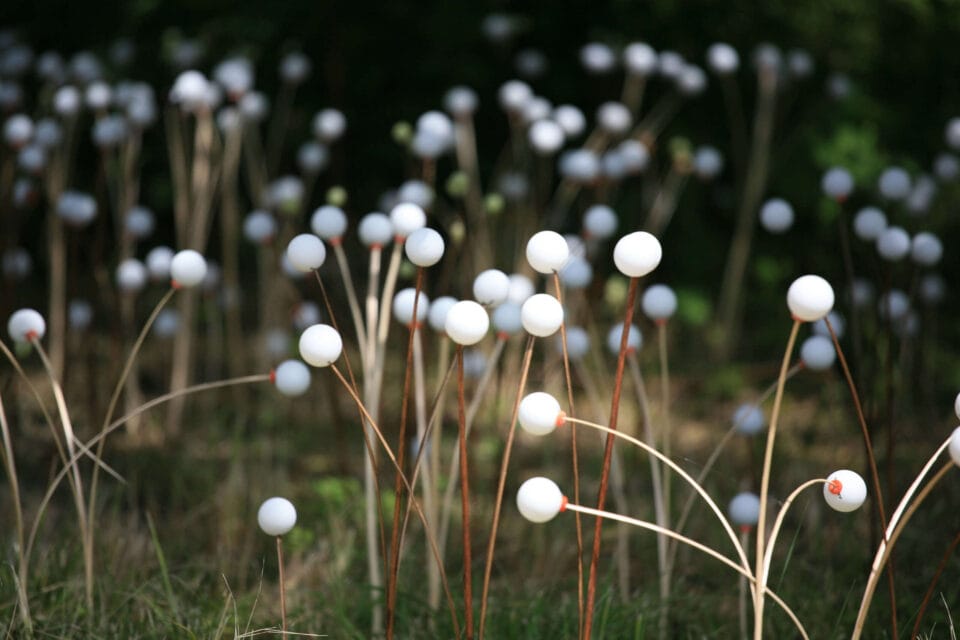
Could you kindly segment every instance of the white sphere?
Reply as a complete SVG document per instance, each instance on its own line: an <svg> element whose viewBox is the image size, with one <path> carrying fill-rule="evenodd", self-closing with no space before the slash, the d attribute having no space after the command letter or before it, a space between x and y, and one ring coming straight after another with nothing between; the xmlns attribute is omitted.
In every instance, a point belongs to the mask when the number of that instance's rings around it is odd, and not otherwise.
<svg viewBox="0 0 960 640"><path fill-rule="evenodd" d="M262 210L256 210L247 215L243 224L243 232L246 239L255 244L262 244L269 243L276 232L276 222L272 215L266 211Z"/></svg>
<svg viewBox="0 0 960 640"><path fill-rule="evenodd" d="M322 110L315 115L312 125L314 134L321 143L329 143L341 138L346 129L347 123L346 119L343 113L335 109L330 108Z"/></svg>
<svg viewBox="0 0 960 640"><path fill-rule="evenodd" d="M533 295L524 302L521 309L521 319L523 327L530 334L539 337L546 337L555 333L563 323L564 315L563 307L557 299L549 294L542 293Z"/></svg>
<svg viewBox="0 0 960 640"><path fill-rule="evenodd" d="M960 427L957 427L952 433L948 447L948 452L955 465L960 465ZM957 412L960 416L960 396L957 397Z"/></svg>
<svg viewBox="0 0 960 640"><path fill-rule="evenodd" d="M388 216L382 213L376 212L368 214L361 219L358 228L358 235L361 242L368 247L381 247L389 243L393 236L393 226Z"/></svg>
<svg viewBox="0 0 960 640"><path fill-rule="evenodd" d="M325 205L320 207L314 211L310 221L311 231L322 239L331 240L341 238L346 231L347 227L347 217L341 208L329 205Z"/></svg>
<svg viewBox="0 0 960 640"><path fill-rule="evenodd" d="M287 533L295 526L297 517L296 509L290 501L281 497L273 497L263 502L258 511L258 523L260 527L268 536L281 536Z"/></svg>
<svg viewBox="0 0 960 640"><path fill-rule="evenodd" d="M553 119L561 128L567 138L574 138L580 136L585 130L587 125L585 117L582 112L578 107L567 104L556 106L551 115Z"/></svg>
<svg viewBox="0 0 960 640"><path fill-rule="evenodd" d="M320 323L321 317L320 307L316 303L309 301L303 301L294 308L292 315L292 321L293 325L297 330L302 331L312 325Z"/></svg>
<svg viewBox="0 0 960 640"><path fill-rule="evenodd" d="M485 309L475 301L458 301L448 309L444 324L445 332L455 343L465 346L470 346L479 342L486 334L489 328L489 318Z"/></svg>
<svg viewBox="0 0 960 640"><path fill-rule="evenodd" d="M935 175L942 181L947 182L953 182L960 174L960 160L955 155L947 153L941 153L935 158L933 167ZM39 139L39 124L37 136Z"/></svg>
<svg viewBox="0 0 960 640"><path fill-rule="evenodd" d="M13 147L20 147L28 143L33 135L34 127L33 120L28 116L24 114L14 114L4 122L3 135L6 142Z"/></svg>
<svg viewBox="0 0 960 640"><path fill-rule="evenodd" d="M565 508L565 498L557 485L553 481L543 477L536 477L526 480L520 487L517 494L517 506L522 516L533 523L543 523L549 521Z"/></svg>
<svg viewBox="0 0 960 640"><path fill-rule="evenodd" d="M833 310L827 314L824 318L816 321L812 326L812 330L815 335L820 335L828 338L832 338L830 332L827 326L826 321L828 320L838 340L843 337L845 328L845 320L837 311Z"/></svg>
<svg viewBox="0 0 960 640"><path fill-rule="evenodd" d="M766 202L763 206L760 213L760 220L762 225L768 232L776 234L783 233L791 228L794 220L794 212L792 206L784 200L779 198L774 198Z"/></svg>
<svg viewBox="0 0 960 640"><path fill-rule="evenodd" d="M551 395L545 392L534 392L525 396L519 405L518 420L522 428L527 432L536 436L543 436L552 432L563 423L565 417L562 412L559 402Z"/></svg>
<svg viewBox="0 0 960 640"><path fill-rule="evenodd" d="M421 323L428 318L429 308L429 299L422 291L415 297L416 292L414 288L405 288L395 294L392 307L393 314L397 321L405 325L410 325L413 320L414 308L414 301L416 298L416 314L417 322Z"/></svg>
<svg viewBox="0 0 960 640"><path fill-rule="evenodd" d="M711 180L721 173L724 167L724 160L720 151L713 147L704 145L699 147L695 150L693 161L693 169L697 176L702 180Z"/></svg>
<svg viewBox="0 0 960 640"><path fill-rule="evenodd" d="M609 351L615 355L619 354L621 346L624 324L621 322L615 325L608 331L607 338L607 346ZM627 346L627 351L638 351L642 345L642 335L638 327L631 324L628 335Z"/></svg>
<svg viewBox="0 0 960 640"><path fill-rule="evenodd" d="M623 168L627 174L638 174L644 171L648 166L650 159L650 153L648 149L642 142L628 138L620 143L616 148L618 156Z"/></svg>
<svg viewBox="0 0 960 640"><path fill-rule="evenodd" d="M497 269L488 269L477 275L473 283L473 294L475 299L481 304L488 306L496 306L504 302L507 298L509 291L510 284L508 276L503 272Z"/></svg>
<svg viewBox="0 0 960 640"><path fill-rule="evenodd" d="M921 280L920 287L920 292L922 300L929 304L936 304L942 302L946 293L946 284L944 278L939 274L934 273L925 275Z"/></svg>
<svg viewBox="0 0 960 640"><path fill-rule="evenodd" d="M574 255L566 263L559 273L561 283L569 289L582 289L588 286L593 278L593 269L589 262L584 258L580 256Z"/></svg>
<svg viewBox="0 0 960 640"><path fill-rule="evenodd" d="M891 289L880 298L878 305L878 311L881 318L890 321L896 322L904 319L910 310L910 302L909 298L905 292L899 289Z"/></svg>
<svg viewBox="0 0 960 640"><path fill-rule="evenodd" d="M568 326L566 329L567 355L572 360L580 360L588 353L590 346L590 340L589 335L584 328L577 326ZM562 335L556 336L556 349L558 353L562 353L563 348L562 339Z"/></svg>
<svg viewBox="0 0 960 640"><path fill-rule="evenodd" d="M516 113L522 111L526 105L533 97L533 92L529 85L519 80L512 80L504 83L498 90L498 100L502 108L507 112Z"/></svg>
<svg viewBox="0 0 960 640"><path fill-rule="evenodd" d="M647 288L642 297L641 305L644 312L648 317L655 321L665 321L672 317L676 311L678 304L677 297L671 287L661 284L656 284Z"/></svg>
<svg viewBox="0 0 960 640"><path fill-rule="evenodd" d="M830 284L820 276L812 275L806 275L798 278L791 284L787 294L787 303L793 318L805 322L813 322L825 316L832 308L835 300L833 290Z"/></svg>
<svg viewBox="0 0 960 640"><path fill-rule="evenodd" d="M560 271L569 256L569 247L563 236L553 231L541 231L534 234L529 240L526 246L526 253L527 261L535 271L544 274L549 274Z"/></svg>
<svg viewBox="0 0 960 640"><path fill-rule="evenodd" d="M685 65L681 73L676 79L677 88L682 95L689 97L700 95L705 90L707 83L707 79L706 75L702 69L696 65L689 64Z"/></svg>
<svg viewBox="0 0 960 640"><path fill-rule="evenodd" d="M655 236L647 232L637 231L624 236L616 244L614 251L614 261L618 270L628 277L641 277L653 271L660 263L662 256L662 249L660 243Z"/></svg>
<svg viewBox="0 0 960 640"><path fill-rule="evenodd" d="M310 175L315 175L320 173L329 163L329 151L325 146L313 141L307 141L302 144L298 150L297 155L297 164L303 174Z"/></svg>
<svg viewBox="0 0 960 640"><path fill-rule="evenodd" d="M624 104L617 102L612 101L601 104L598 108L596 118L598 127L605 131L606 133L617 136L625 135L629 130L633 123L633 117L628 108Z"/></svg>
<svg viewBox="0 0 960 640"><path fill-rule="evenodd" d="M405 254L410 261L419 267L430 267L439 262L444 253L445 247L443 238L436 230L426 227L416 230L407 237L404 247Z"/></svg>
<svg viewBox="0 0 960 640"><path fill-rule="evenodd" d="M147 270L142 262L134 258L129 258L124 260L118 265L116 273L116 283L120 291L124 293L136 293L143 289L147 282Z"/></svg>
<svg viewBox="0 0 960 640"><path fill-rule="evenodd" d="M87 300L81 299L74 299L69 302L67 315L70 328L79 331L84 331L89 327L93 319L94 312L92 306Z"/></svg>
<svg viewBox="0 0 960 640"><path fill-rule="evenodd" d="M34 309L25 308L16 311L9 317L7 329L10 336L15 342L28 342L34 338L38 340L44 336L46 327L45 321L42 315Z"/></svg>
<svg viewBox="0 0 960 640"><path fill-rule="evenodd" d="M647 76L653 73L657 69L658 57L656 52L652 47L645 43L641 42L635 42L627 45L624 50L622 56L624 66L629 74L640 76Z"/></svg>
<svg viewBox="0 0 960 640"><path fill-rule="evenodd" d="M903 259L910 253L911 245L911 239L906 230L898 226L891 226L886 229L877 237L876 244L877 251L882 258L890 262L898 261Z"/></svg>
<svg viewBox="0 0 960 640"><path fill-rule="evenodd" d="M806 368L813 371L823 371L832 367L836 358L836 352L831 339L820 335L813 335L808 338L802 343L800 355L801 360Z"/></svg>
<svg viewBox="0 0 960 640"><path fill-rule="evenodd" d="M145 261L148 273L151 279L155 281L162 281L170 278L170 266L175 253L171 248L164 246L158 246L149 251Z"/></svg>
<svg viewBox="0 0 960 640"><path fill-rule="evenodd" d="M736 72L740 62L739 55L733 47L726 43L718 42L710 46L707 51L707 62L711 69L716 73L722 75L728 75Z"/></svg>
<svg viewBox="0 0 960 640"><path fill-rule="evenodd" d="M25 249L21 247L11 247L4 252L2 258L2 272L5 277L12 280L22 280L29 276L32 271L33 264L33 260L29 252Z"/></svg>
<svg viewBox="0 0 960 640"><path fill-rule="evenodd" d="M97 211L97 207L95 199L88 194L75 191L63 191L58 200L56 207L57 213L66 223L72 226L79 227L89 224L96 217Z"/></svg>
<svg viewBox="0 0 960 640"><path fill-rule="evenodd" d="M315 367L325 367L337 360L341 354L343 345L340 334L331 326L324 324L316 324L306 329L301 335L299 342L299 352L302 359L308 364Z"/></svg>
<svg viewBox="0 0 960 640"><path fill-rule="evenodd" d="M960 394L958 394L955 400L955 404L954 409L955 409L955 413L957 416L959 420L960 418Z"/></svg>
<svg viewBox="0 0 960 640"><path fill-rule="evenodd" d="M546 156L554 154L562 148L565 141L565 134L563 128L555 121L548 119L541 119L534 122L530 127L528 131L528 140L533 150L538 154Z"/></svg>
<svg viewBox="0 0 960 640"><path fill-rule="evenodd" d="M318 269L324 263L326 256L326 250L321 239L312 234L305 233L298 235L291 239L287 247L286 256L292 266L299 271L305 273Z"/></svg>
<svg viewBox="0 0 960 640"><path fill-rule="evenodd" d="M728 511L732 523L741 527L751 527L756 525L759 519L760 505L760 497L751 492L743 492L736 495L729 504Z"/></svg>
<svg viewBox="0 0 960 640"><path fill-rule="evenodd" d="M615 233L618 225L618 219L617 215L612 208L606 205L596 204L588 208L584 214L583 221L583 226L584 234L590 237L602 240L610 237Z"/></svg>
<svg viewBox="0 0 960 640"><path fill-rule="evenodd" d="M535 293L535 288L534 284L530 278L522 274L514 273L508 277L509 283L507 301L515 304L519 306Z"/></svg>
<svg viewBox="0 0 960 640"><path fill-rule="evenodd" d="M197 251L188 249L177 252L172 258L170 264L170 276L175 286L189 288L200 284L204 279L207 273L207 263L203 256Z"/></svg>
<svg viewBox="0 0 960 640"><path fill-rule="evenodd" d="M311 380L311 375L308 367L302 362L298 360L286 360L277 366L272 375L275 386L280 393L285 396L292 397L300 396L308 390Z"/></svg>
<svg viewBox="0 0 960 640"><path fill-rule="evenodd" d="M684 70L686 63L683 57L675 51L669 50L662 50L658 57L658 71L662 77L672 80L676 80Z"/></svg>
<svg viewBox="0 0 960 640"><path fill-rule="evenodd" d="M952 117L947 123L945 130L945 140L948 146L956 150L960 148L960 117Z"/></svg>
<svg viewBox="0 0 960 640"><path fill-rule="evenodd" d="M410 202L403 202L393 207L390 213L390 219L393 229L394 235L404 238L426 225L426 215L423 209L419 206Z"/></svg>
<svg viewBox="0 0 960 640"><path fill-rule="evenodd" d="M479 101L477 94L473 89L465 86L455 86L448 91L444 98L444 106L448 112L455 116L460 117L468 116L472 114L477 110Z"/></svg>
<svg viewBox="0 0 960 640"><path fill-rule="evenodd" d="M508 300L496 308L492 315L492 323L497 334L504 334L508 336L518 333L523 327L522 321L521 306Z"/></svg>
<svg viewBox="0 0 960 640"><path fill-rule="evenodd" d="M607 73L613 70L616 65L616 57L610 47L604 43L596 42L592 42L583 46L580 51L580 61L584 68L590 73L598 74Z"/></svg>
<svg viewBox="0 0 960 640"><path fill-rule="evenodd" d="M559 161L559 173L564 177L582 183L589 183L596 179L600 170L600 163L597 154L588 149L576 149L565 152L561 155Z"/></svg>
<svg viewBox="0 0 960 640"><path fill-rule="evenodd" d="M899 167L889 167L882 172L878 180L878 188L881 195L885 198L892 200L903 200L910 194L911 188L911 180L909 174L903 169Z"/></svg>
<svg viewBox="0 0 960 640"><path fill-rule="evenodd" d="M921 232L913 236L911 250L911 257L913 261L922 266L930 267L935 265L941 260L943 253L943 247L941 242L937 236L928 232Z"/></svg>
<svg viewBox="0 0 960 640"><path fill-rule="evenodd" d="M821 187L825 195L836 200L843 200L847 198L854 188L853 176L844 168L840 167L833 167L826 172L821 181Z"/></svg>
<svg viewBox="0 0 960 640"><path fill-rule="evenodd" d="M733 425L736 431L743 435L752 436L761 432L765 426L765 419L763 411L758 405L750 403L746 403L738 406L733 415L732 420Z"/></svg>
<svg viewBox="0 0 960 640"><path fill-rule="evenodd" d="M138 240L144 239L148 237L153 233L155 226L155 219L153 213L145 207L141 206L135 206L128 211L125 217L124 223L125 231L132 237Z"/></svg>
<svg viewBox="0 0 960 640"><path fill-rule="evenodd" d="M867 496L867 490L866 485L862 477L854 471L844 469L833 472L827 478L823 491L824 499L831 508L841 512L850 512L860 508Z"/></svg>
<svg viewBox="0 0 960 640"><path fill-rule="evenodd" d="M428 311L428 323L433 330L439 333L445 333L445 323L447 314L452 306L458 301L454 298L449 296L442 296L433 301Z"/></svg>
<svg viewBox="0 0 960 640"><path fill-rule="evenodd" d="M879 236L887 227L887 220L885 214L879 209L875 207L864 207L858 211L854 217L853 224L854 231L858 238L865 241L876 241Z"/></svg>
<svg viewBox="0 0 960 640"><path fill-rule="evenodd" d="M427 184L420 180L408 180L401 184L396 193L397 198L396 203L409 202L417 205L426 211L432 207L435 196L434 190Z"/></svg>
<svg viewBox="0 0 960 640"><path fill-rule="evenodd" d="M312 62L307 56L300 52L290 52L282 58L279 68L280 75L286 83L299 84L306 80L312 69Z"/></svg>

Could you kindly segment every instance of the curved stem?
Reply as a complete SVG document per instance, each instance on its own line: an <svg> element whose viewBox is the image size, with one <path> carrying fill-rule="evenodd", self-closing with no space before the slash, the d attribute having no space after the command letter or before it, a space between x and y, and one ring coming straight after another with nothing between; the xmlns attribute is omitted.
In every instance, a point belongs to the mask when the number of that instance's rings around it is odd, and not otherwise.
<svg viewBox="0 0 960 640"><path fill-rule="evenodd" d="M565 510L578 511L586 514L613 520L648 530L674 539L706 554L721 562L749 580L755 588L757 581L747 568L743 567L709 547L671 530L662 528L652 523L616 514L574 504L567 504ZM804 640L810 640L804 627L789 606L778 596L772 591L765 587L763 592L781 607L791 620Z"/></svg>
<svg viewBox="0 0 960 640"><path fill-rule="evenodd" d="M457 349L457 367L458 419L460 469L461 501L462 515L463 573L466 640L473 640L472 567L472 551L470 533L470 514L468 460L465 429L466 424L464 384L463 346L458 344Z"/></svg>
<svg viewBox="0 0 960 640"><path fill-rule="evenodd" d="M342 246L341 242L332 240L331 243L346 291L348 303L357 335L360 353L365 353L367 337L363 319L360 309L354 284L345 253Z"/></svg>
<svg viewBox="0 0 960 640"><path fill-rule="evenodd" d="M806 481L791 492L784 502L778 513L772 528L767 542L762 573L762 580L765 585L767 583L774 546L784 519L789 508L798 495L804 490L809 487L818 484L823 484L828 481L823 478L819 478Z"/></svg>
<svg viewBox="0 0 960 640"><path fill-rule="evenodd" d="M769 492L769 484L773 450L785 384L791 356L793 352L801 321L794 319L783 358L772 411L767 439L761 482L760 497L760 509L757 527L756 544L756 562L754 573L758 578L760 588L755 590L755 597L754 640L762 640L763 621L764 590L766 585L763 570L765 546L766 516L766 504Z"/></svg>

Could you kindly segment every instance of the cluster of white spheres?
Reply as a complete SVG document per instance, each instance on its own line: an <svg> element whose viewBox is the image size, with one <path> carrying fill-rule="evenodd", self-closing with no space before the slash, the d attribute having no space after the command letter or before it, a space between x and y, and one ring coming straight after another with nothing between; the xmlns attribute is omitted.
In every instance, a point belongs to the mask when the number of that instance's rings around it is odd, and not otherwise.
<svg viewBox="0 0 960 640"><path fill-rule="evenodd" d="M290 359L283 362L277 366L272 375L275 386L280 393L285 396L292 397L300 396L308 390L311 379L311 375L308 367L302 361Z"/></svg>
<svg viewBox="0 0 960 640"><path fill-rule="evenodd" d="M609 351L614 354L619 354L622 342L624 330L624 323L620 322L615 325L608 331L607 338L607 346ZM634 352L639 350L642 345L642 335L639 328L631 324L628 331L626 348L627 352Z"/></svg>
<svg viewBox="0 0 960 640"><path fill-rule="evenodd" d="M852 191L854 186L853 178L849 171L841 167L833 167L824 174L821 181L821 187L825 195L836 200L843 200L847 198Z"/></svg>
<svg viewBox="0 0 960 640"><path fill-rule="evenodd" d="M626 276L634 278L646 275L655 269L659 264L662 258L662 248L657 238L648 232L638 231L623 236L617 243L614 249L614 261L618 270Z"/></svg>
<svg viewBox="0 0 960 640"><path fill-rule="evenodd" d="M414 314L414 304L416 300L416 320L418 324L424 321L428 318L430 304L427 295L421 291L418 295L414 288L405 288L397 293L394 297L392 308L394 317L400 322L405 325L409 325L413 322Z"/></svg>
<svg viewBox="0 0 960 640"><path fill-rule="evenodd" d="M467 300L457 302L448 309L444 323L445 332L456 344L463 346L470 346L479 342L486 334L489 328L489 318L485 308L476 302Z"/></svg>
<svg viewBox="0 0 960 640"><path fill-rule="evenodd" d="M859 508L866 499L867 491L866 485L862 477L854 471L844 469L833 472L829 475L823 489L824 498L828 505L836 511L845 512L850 512Z"/></svg>
<svg viewBox="0 0 960 640"><path fill-rule="evenodd" d="M142 262L134 258L129 258L120 262L117 268L116 275L116 283L120 291L124 293L135 293L141 291L147 283L148 274L146 268Z"/></svg>
<svg viewBox="0 0 960 640"><path fill-rule="evenodd" d="M28 342L32 339L41 339L45 333L46 327L45 321L42 315L34 309L25 308L16 311L10 316L7 327L8 333L13 340L18 343L23 343Z"/></svg>
<svg viewBox="0 0 960 640"><path fill-rule="evenodd" d="M302 359L308 364L315 367L325 367L337 360L341 354L343 345L341 335L332 327L325 324L316 324L306 329L301 335L299 342L299 352Z"/></svg>
<svg viewBox="0 0 960 640"><path fill-rule="evenodd" d="M405 253L410 262L419 267L429 267L438 263L444 254L445 246L444 241L440 233L430 227L423 227L412 232L406 239L404 246Z"/></svg>
<svg viewBox="0 0 960 640"><path fill-rule="evenodd" d="M568 326L566 329L566 345L568 357L572 360L580 360L588 353L590 346L590 340L589 335L583 327L577 326ZM558 353L562 353L563 349L563 336L558 334L556 342L556 348Z"/></svg>
<svg viewBox="0 0 960 640"><path fill-rule="evenodd" d="M879 255L885 260L892 262L898 261L903 259L910 253L911 245L911 239L909 233L901 227L897 226L890 226L882 231L876 240L876 248Z"/></svg>
<svg viewBox="0 0 960 640"><path fill-rule="evenodd" d="M187 248L174 254L170 262L170 275L175 287L190 288L203 282L207 274L207 262L199 252Z"/></svg>
<svg viewBox="0 0 960 640"><path fill-rule="evenodd" d="M794 214L793 207L785 200L778 198L773 198L764 203L760 213L760 220L762 225L768 232L776 234L784 233L792 227L794 219Z"/></svg>
<svg viewBox="0 0 960 640"><path fill-rule="evenodd" d="M813 335L808 338L802 343L800 354L801 360L806 368L813 371L823 371L832 367L836 358L836 351L831 339L821 335Z"/></svg>
<svg viewBox="0 0 960 640"><path fill-rule="evenodd" d="M556 483L546 477L534 477L525 481L518 490L516 500L518 509L523 517L534 523L543 523L549 521L564 509L566 500Z"/></svg>
<svg viewBox="0 0 960 640"><path fill-rule="evenodd" d="M540 436L549 434L562 424L565 418L558 401L551 394L544 392L534 392L527 395L522 399L518 409L518 420L523 430L533 435Z"/></svg>
<svg viewBox="0 0 960 640"><path fill-rule="evenodd" d="M601 240L611 237L616 231L618 224L618 218L616 213L611 207L601 204L596 204L589 207L584 214L583 219L583 230L585 235L589 237Z"/></svg>
<svg viewBox="0 0 960 640"><path fill-rule="evenodd" d="M547 275L560 271L569 257L570 249L566 239L558 233L553 231L540 231L531 236L526 246L526 257L528 262L535 271Z"/></svg>
<svg viewBox="0 0 960 640"><path fill-rule="evenodd" d="M473 283L473 295L475 300L481 304L487 306L496 306L501 304L508 298L510 287L510 281L508 276L504 272L497 269L487 269L476 276Z"/></svg>
<svg viewBox="0 0 960 640"><path fill-rule="evenodd" d="M760 497L751 492L741 492L734 497L730 502L728 508L728 512L732 523L741 527L751 527L756 525L759 519L760 507Z"/></svg>
<svg viewBox="0 0 960 640"><path fill-rule="evenodd" d="M833 289L829 283L820 276L812 275L805 275L796 279L789 288L787 294L787 303L792 316L797 320L805 322L814 322L824 317L833 307L835 299Z"/></svg>
<svg viewBox="0 0 960 640"><path fill-rule="evenodd" d="M428 312L428 323L433 330L439 333L445 333L445 323L447 314L452 306L458 301L454 298L449 296L442 296L433 301Z"/></svg>
<svg viewBox="0 0 960 640"><path fill-rule="evenodd" d="M749 403L745 403L738 406L733 415L732 422L734 427L737 432L743 435L753 436L761 432L765 425L765 418L762 410L757 404Z"/></svg>
<svg viewBox="0 0 960 640"><path fill-rule="evenodd" d="M660 284L656 284L651 286L645 290L641 300L641 306L645 314L654 321L665 321L672 317L677 310L678 302L677 297L672 288L666 285Z"/></svg>
<svg viewBox="0 0 960 640"><path fill-rule="evenodd" d="M862 240L871 242L876 241L887 227L887 219L884 213L879 209L875 207L864 207L855 214L853 221L853 229L858 238Z"/></svg>
<svg viewBox="0 0 960 640"><path fill-rule="evenodd" d="M289 500L281 497L273 497L262 503L258 511L258 523L260 527L268 536L282 536L289 532L296 524L297 514L295 507Z"/></svg>
<svg viewBox="0 0 960 640"><path fill-rule="evenodd" d="M523 327L521 306L511 301L507 300L496 308L493 313L491 319L494 328L498 335L503 334L509 336L518 333Z"/></svg>
<svg viewBox="0 0 960 640"><path fill-rule="evenodd" d="M523 327L529 334L539 337L547 337L554 334L562 325L564 317L564 311L559 301L550 294L540 293L529 297L523 304L521 308L521 320Z"/></svg>
<svg viewBox="0 0 960 640"><path fill-rule="evenodd" d="M928 232L920 232L914 236L911 242L911 257L913 261L922 266L934 266L941 260L943 253L943 245L937 236Z"/></svg>
<svg viewBox="0 0 960 640"><path fill-rule="evenodd" d="M292 238L288 244L285 256L290 264L299 272L306 273L319 268L324 263L326 256L326 249L321 239L315 235L308 233L303 233Z"/></svg>
<svg viewBox="0 0 960 640"><path fill-rule="evenodd" d="M366 215L360 220L357 231L361 243L370 248L379 248L389 243L393 236L393 227L389 217L385 214L378 212L373 212Z"/></svg>
<svg viewBox="0 0 960 640"><path fill-rule="evenodd" d="M731 74L737 71L740 62L739 55L733 47L726 43L718 42L710 46L707 51L707 60L711 69L718 74L723 75Z"/></svg>

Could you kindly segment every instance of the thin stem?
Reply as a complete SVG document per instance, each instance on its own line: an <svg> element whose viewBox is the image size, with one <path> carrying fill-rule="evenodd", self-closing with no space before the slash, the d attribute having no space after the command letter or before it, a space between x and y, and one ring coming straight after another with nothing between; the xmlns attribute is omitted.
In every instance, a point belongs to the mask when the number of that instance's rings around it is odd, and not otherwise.
<svg viewBox="0 0 960 640"><path fill-rule="evenodd" d="M519 382L512 412L510 425L501 462L492 521L487 548L482 591L479 630L479 638L482 640L484 634L487 599L499 521L506 481L506 477L516 429L520 405L525 389L533 352L534 336L530 335L527 340Z"/></svg>
<svg viewBox="0 0 960 640"><path fill-rule="evenodd" d="M360 353L366 353L366 331L359 305L355 287L345 253L339 238L335 238L330 241L346 291L348 303L357 335Z"/></svg>
<svg viewBox="0 0 960 640"><path fill-rule="evenodd" d="M284 566L282 546L282 537L278 535L276 538L277 553L278 557L279 579L280 602L281 608L282 630L282 637L287 638L287 621L286 606L285 589Z"/></svg>
<svg viewBox="0 0 960 640"><path fill-rule="evenodd" d="M944 554L936 570L919 608L916 621L910 636L912 638L918 638L920 633L920 628L928 606L934 593L936 586L949 561L960 542L960 532L958 532Z"/></svg>
<svg viewBox="0 0 960 640"><path fill-rule="evenodd" d="M779 511L775 520L767 541L763 567L762 572L762 580L765 585L768 579L774 546L784 519L789 508L800 493L807 488L819 484L823 484L828 481L823 478L819 478L806 481L791 492L784 502Z"/></svg>
<svg viewBox="0 0 960 640"><path fill-rule="evenodd" d="M460 473L462 522L464 602L465 612L465 631L467 640L472 640L473 636L472 574L472 552L470 536L470 518L468 461L466 441L466 424L464 386L463 347L458 344L457 349L457 378Z"/></svg>
<svg viewBox="0 0 960 640"><path fill-rule="evenodd" d="M33 628L29 605L28 592L28 566L27 559L24 553L25 531L21 497L12 443L9 427L1 396L0 398L0 433L3 442L2 457L10 485L11 497L13 503L15 526L19 559L17 590L20 615L28 636L32 634Z"/></svg>
<svg viewBox="0 0 960 640"><path fill-rule="evenodd" d="M757 527L756 556L756 563L754 573L759 579L759 589L755 590L755 603L754 636L755 640L762 640L763 620L764 591L766 584L763 568L765 547L766 515L766 504L769 492L769 484L774 444L785 384L791 356L793 352L801 321L794 319L783 358L769 426L761 482L760 497L760 507Z"/></svg>
<svg viewBox="0 0 960 640"><path fill-rule="evenodd" d="M732 569L755 585L757 581L747 568L741 566L709 547L671 530L660 527L652 523L596 509L568 503L564 508L570 511L579 511L585 514L613 520L648 530L674 539L718 560ZM772 591L765 587L762 591L781 607L791 620L804 640L809 640L809 636L802 624L787 604Z"/></svg>
<svg viewBox="0 0 960 640"><path fill-rule="evenodd" d="M638 278L631 278L628 291L624 321L613 391L609 424L611 431L616 430L623 376L627 352L629 333L636 299L638 284ZM594 536L587 590L587 599L585 607L583 640L590 640L596 589L596 583L601 541L601 533L603 518L598 516L595 521ZM615 435L609 433L606 441L597 502L597 509L602 510L604 506L609 478L610 466Z"/></svg>

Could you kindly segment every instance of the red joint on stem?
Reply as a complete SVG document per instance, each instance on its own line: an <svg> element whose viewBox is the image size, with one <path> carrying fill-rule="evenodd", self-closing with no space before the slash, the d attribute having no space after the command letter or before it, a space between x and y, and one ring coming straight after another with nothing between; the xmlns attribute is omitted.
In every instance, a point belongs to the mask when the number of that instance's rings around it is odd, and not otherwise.
<svg viewBox="0 0 960 640"><path fill-rule="evenodd" d="M497 339L504 341L508 340L510 336L506 331L499 331L496 335Z"/></svg>
<svg viewBox="0 0 960 640"><path fill-rule="evenodd" d="M748 533L752 532L753 528L753 525L747 524L742 524L741 523L740 528L741 533Z"/></svg>
<svg viewBox="0 0 960 640"><path fill-rule="evenodd" d="M402 244L405 242L405 238L406 236L399 235L395 235L394 238L394 242L398 244Z"/></svg>
<svg viewBox="0 0 960 640"><path fill-rule="evenodd" d="M666 326L668 322L668 318L659 318L655 320L655 324L658 326Z"/></svg>
<svg viewBox="0 0 960 640"><path fill-rule="evenodd" d="M179 282L174 279L171 279L171 287L174 289L178 289L182 288L182 286Z"/></svg>
<svg viewBox="0 0 960 640"><path fill-rule="evenodd" d="M562 496L559 512L563 512L567 510L568 503L568 499L566 495Z"/></svg>
<svg viewBox="0 0 960 640"><path fill-rule="evenodd" d="M32 342L39 338L39 333L35 330L28 330L25 334L27 341Z"/></svg>
<svg viewBox="0 0 960 640"><path fill-rule="evenodd" d="M328 241L331 245L332 246L340 246L342 243L342 238L341 236L337 236L335 237L329 238Z"/></svg>
<svg viewBox="0 0 960 640"><path fill-rule="evenodd" d="M380 243L371 243L370 247L371 251L378 250L382 250L384 244Z"/></svg>
<svg viewBox="0 0 960 640"><path fill-rule="evenodd" d="M271 383L275 383L276 381L276 369L271 369L269 376L269 379Z"/></svg>
<svg viewBox="0 0 960 640"><path fill-rule="evenodd" d="M563 426L566 422L566 412L560 411L557 416L555 426L559 427Z"/></svg>
<svg viewBox="0 0 960 640"><path fill-rule="evenodd" d="M843 487L842 482L838 479L834 479L827 482L827 488L829 492L835 495L840 495Z"/></svg>

